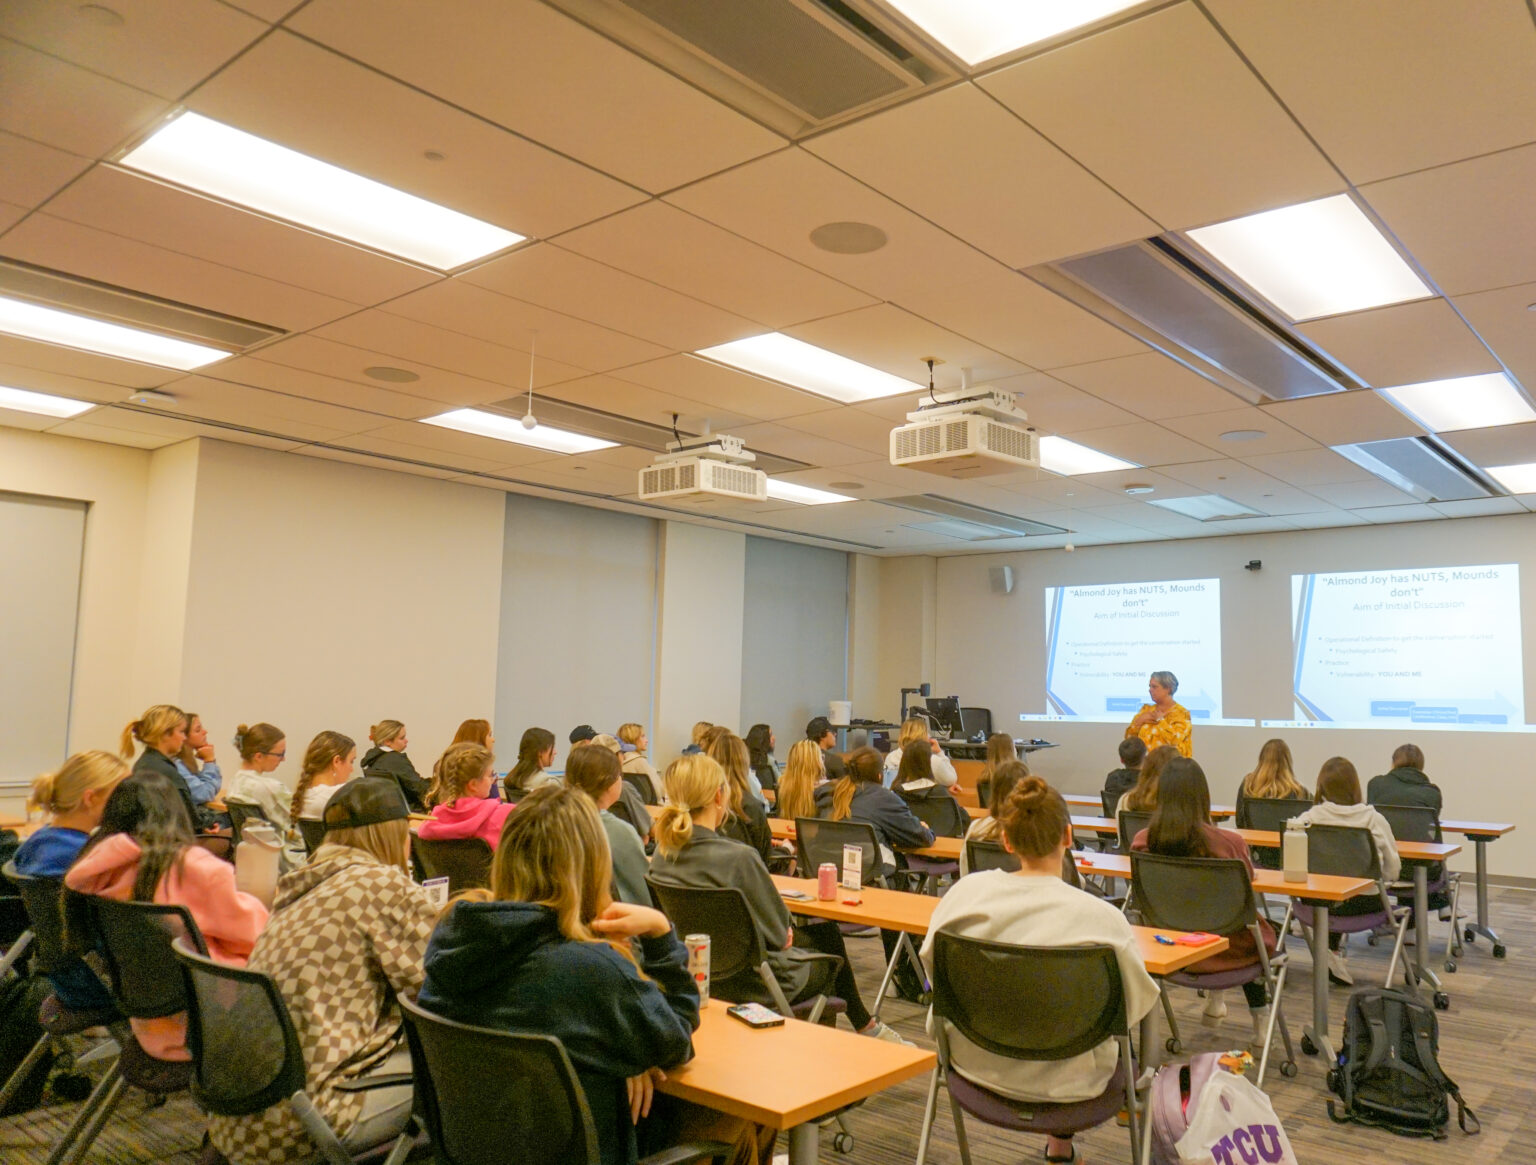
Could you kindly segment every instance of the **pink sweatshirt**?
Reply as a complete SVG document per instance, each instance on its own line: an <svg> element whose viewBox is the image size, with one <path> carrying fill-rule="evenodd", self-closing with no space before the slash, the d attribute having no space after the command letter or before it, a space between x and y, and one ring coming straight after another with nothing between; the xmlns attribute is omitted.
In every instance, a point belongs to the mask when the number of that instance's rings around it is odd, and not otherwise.
<svg viewBox="0 0 1536 1165"><path fill-rule="evenodd" d="M186 906L203 935L212 958L243 967L268 918L268 910L256 897L236 889L234 866L199 845L188 846L179 864L171 867L155 890L154 902ZM72 890L120 901L130 900L141 848L130 835L118 834L108 837L81 857L65 875L65 884ZM184 1013L162 1018L129 1020L135 1035L145 1052L159 1060L184 1061L190 1058L186 1045L186 1019Z"/></svg>
<svg viewBox="0 0 1536 1165"><path fill-rule="evenodd" d="M498 845L504 823L514 809L514 805L490 798L460 797L450 803L435 806L427 820L422 822L417 834L425 840L449 840L477 837L486 842L494 852Z"/></svg>

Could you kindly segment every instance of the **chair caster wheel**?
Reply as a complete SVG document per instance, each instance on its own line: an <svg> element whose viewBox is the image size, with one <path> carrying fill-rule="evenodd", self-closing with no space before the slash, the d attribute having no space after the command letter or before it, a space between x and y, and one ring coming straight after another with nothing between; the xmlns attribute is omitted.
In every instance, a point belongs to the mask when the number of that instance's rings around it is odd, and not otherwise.
<svg viewBox="0 0 1536 1165"><path fill-rule="evenodd" d="M83 1102L90 1094L94 1086L93 1080L88 1075L72 1073L61 1073L54 1076L50 1085L53 1093L58 1099L69 1102Z"/></svg>
<svg viewBox="0 0 1536 1165"><path fill-rule="evenodd" d="M1464 941L1468 943L1474 943L1476 938L1476 934L1472 927L1469 926L1464 929L1463 934Z"/></svg>
<svg viewBox="0 0 1536 1165"><path fill-rule="evenodd" d="M1304 1034L1301 1039L1300 1044L1302 1050L1306 1055L1313 1056L1318 1054L1319 1049L1309 1036Z"/></svg>
<svg viewBox="0 0 1536 1165"><path fill-rule="evenodd" d="M1506 956L1506 947L1501 943L1495 943L1492 949L1493 957L1497 959L1504 959Z"/></svg>
<svg viewBox="0 0 1536 1165"><path fill-rule="evenodd" d="M1450 1006L1450 999L1447 993L1442 991L1433 993L1433 1001L1434 1007L1438 1010L1448 1010Z"/></svg>
<svg viewBox="0 0 1536 1165"><path fill-rule="evenodd" d="M852 1134L845 1132L838 1132L833 1139L833 1148L840 1154L850 1154L853 1150L855 1142Z"/></svg>
<svg viewBox="0 0 1536 1165"><path fill-rule="evenodd" d="M1169 1037L1165 1042L1165 1048L1168 1053L1172 1055L1179 1055L1182 1051L1182 1043L1178 1038Z"/></svg>
<svg viewBox="0 0 1536 1165"><path fill-rule="evenodd" d="M1455 973L1457 970L1457 964L1454 959L1447 959L1444 964L1444 968L1447 973Z"/></svg>
<svg viewBox="0 0 1536 1165"><path fill-rule="evenodd" d="M1374 947L1378 945L1378 936L1373 933L1369 933L1366 940L1369 946Z"/></svg>
<svg viewBox="0 0 1536 1165"><path fill-rule="evenodd" d="M1298 1072L1298 1065L1292 1060L1287 1060L1280 1064L1279 1069L1282 1076L1286 1078L1293 1078L1297 1076Z"/></svg>

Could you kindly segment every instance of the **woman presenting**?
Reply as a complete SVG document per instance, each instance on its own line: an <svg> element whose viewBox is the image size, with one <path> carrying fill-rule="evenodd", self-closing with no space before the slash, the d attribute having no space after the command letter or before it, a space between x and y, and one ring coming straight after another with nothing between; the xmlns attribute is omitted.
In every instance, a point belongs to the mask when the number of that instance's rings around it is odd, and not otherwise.
<svg viewBox="0 0 1536 1165"><path fill-rule="evenodd" d="M1171 745L1184 757L1192 756L1191 719L1188 711L1172 699L1178 687L1177 678L1170 671L1155 671L1149 678L1148 690L1151 703L1143 705L1124 732L1126 737L1136 736L1145 742L1149 751L1162 745Z"/></svg>

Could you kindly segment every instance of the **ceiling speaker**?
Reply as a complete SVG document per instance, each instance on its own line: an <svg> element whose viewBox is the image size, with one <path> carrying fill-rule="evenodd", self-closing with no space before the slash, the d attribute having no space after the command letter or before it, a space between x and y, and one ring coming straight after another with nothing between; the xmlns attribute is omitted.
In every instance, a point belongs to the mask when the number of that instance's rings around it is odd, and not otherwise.
<svg viewBox="0 0 1536 1165"><path fill-rule="evenodd" d="M989 567L991 587L993 593L1010 594L1014 591L1015 579L1014 569L1010 566Z"/></svg>

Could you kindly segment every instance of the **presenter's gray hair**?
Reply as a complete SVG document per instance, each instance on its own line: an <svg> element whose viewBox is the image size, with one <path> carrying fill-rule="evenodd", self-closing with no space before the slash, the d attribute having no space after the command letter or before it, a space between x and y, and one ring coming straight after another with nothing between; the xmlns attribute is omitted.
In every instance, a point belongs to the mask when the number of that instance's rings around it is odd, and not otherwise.
<svg viewBox="0 0 1536 1165"><path fill-rule="evenodd" d="M1155 682L1167 689L1171 695L1176 693L1179 685L1176 677L1171 671L1161 670L1151 673L1150 680Z"/></svg>

